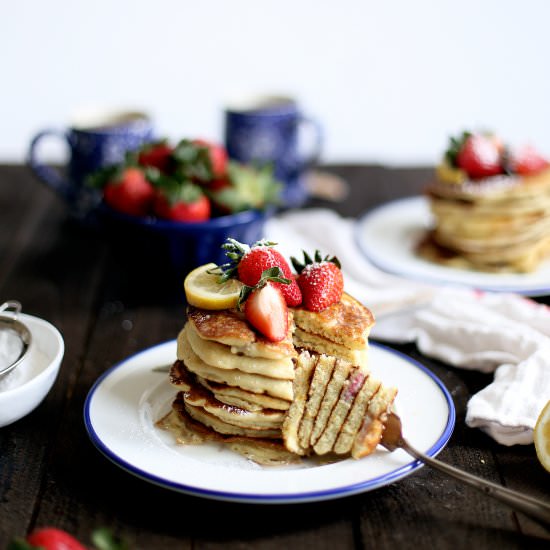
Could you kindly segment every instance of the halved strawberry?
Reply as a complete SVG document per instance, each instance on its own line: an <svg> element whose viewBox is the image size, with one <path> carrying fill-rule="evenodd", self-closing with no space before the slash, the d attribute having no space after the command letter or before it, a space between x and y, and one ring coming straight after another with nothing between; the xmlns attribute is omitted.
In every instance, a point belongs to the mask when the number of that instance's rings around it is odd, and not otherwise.
<svg viewBox="0 0 550 550"><path fill-rule="evenodd" d="M340 267L340 263L336 257L331 258L327 255L324 259L317 249L313 259L304 251L304 262L300 263L295 258L291 258L292 263L298 274L297 282L302 294L302 306L309 311L320 312L335 303L339 302L342 296L344 284L343 277Z"/></svg>
<svg viewBox="0 0 550 550"><path fill-rule="evenodd" d="M543 156L539 152L536 148L530 145L527 145L511 152L509 161L510 165L510 170L514 173L522 175L534 174L548 167L550 162Z"/></svg>
<svg viewBox="0 0 550 550"><path fill-rule="evenodd" d="M276 342L283 340L286 336L288 331L288 308L284 297L279 289L271 282L266 282L266 284L252 290L244 304L244 313L246 318L251 325L270 340Z"/></svg>
<svg viewBox="0 0 550 550"><path fill-rule="evenodd" d="M289 265L283 255L274 248L275 243L265 240L258 241L250 247L232 239L227 239L227 243L223 245L227 255L231 261L223 266L226 278L236 277L247 286L256 286L266 269L276 267L280 268L283 277L289 281L286 283L273 283L282 293L288 306L294 307L300 304L302 300L301 292L296 282Z"/></svg>

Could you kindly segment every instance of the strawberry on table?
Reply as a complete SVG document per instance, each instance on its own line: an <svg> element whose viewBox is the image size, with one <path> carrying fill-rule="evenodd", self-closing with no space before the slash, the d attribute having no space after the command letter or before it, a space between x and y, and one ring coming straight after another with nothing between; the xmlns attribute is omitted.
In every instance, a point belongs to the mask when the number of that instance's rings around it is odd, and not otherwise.
<svg viewBox="0 0 550 550"><path fill-rule="evenodd" d="M282 293L288 306L298 306L302 300L301 292L292 273L290 266L282 254L275 249L275 243L264 240L257 241L250 247L233 239L229 238L223 246L230 261L223 266L225 273L223 278L228 279L232 277L236 278L246 285L251 286L257 285L266 269L276 267L280 268L282 275L288 282L284 283L278 282L273 283Z"/></svg>
<svg viewBox="0 0 550 550"><path fill-rule="evenodd" d="M135 167L129 167L124 169L120 175L106 184L103 191L105 201L109 206L118 211L127 214L137 216L144 216L149 213L154 196L154 188L147 179L143 171Z"/></svg>
<svg viewBox="0 0 550 550"><path fill-rule="evenodd" d="M147 145L140 150L138 156L138 162L141 166L148 167L153 167L165 173L169 171L172 160L171 156L173 148L163 141L161 142L153 143Z"/></svg>
<svg viewBox="0 0 550 550"><path fill-rule="evenodd" d="M187 222L199 222L204 221L210 218L211 208L210 202L199 186L193 184L189 182L185 182L180 184L174 184L170 188L158 189L153 207L154 213L161 218L174 221Z"/></svg>
<svg viewBox="0 0 550 550"><path fill-rule="evenodd" d="M68 533L60 529L52 527L44 527L35 530L27 536L25 540L19 539L14 540L9 546L9 550L29 550L33 549L52 550L86 550L85 546L81 544L78 540Z"/></svg>
<svg viewBox="0 0 550 550"><path fill-rule="evenodd" d="M534 174L548 167L550 162L533 146L527 144L526 146L511 152L509 162L511 172L523 175Z"/></svg>
<svg viewBox="0 0 550 550"><path fill-rule="evenodd" d="M320 312L335 303L339 302L342 296L344 284L343 277L340 267L340 263L336 257L322 257L320 252L316 251L313 260L305 251L303 264L294 258L291 258L292 263L298 274L297 282L302 294L302 306L309 311Z"/></svg>

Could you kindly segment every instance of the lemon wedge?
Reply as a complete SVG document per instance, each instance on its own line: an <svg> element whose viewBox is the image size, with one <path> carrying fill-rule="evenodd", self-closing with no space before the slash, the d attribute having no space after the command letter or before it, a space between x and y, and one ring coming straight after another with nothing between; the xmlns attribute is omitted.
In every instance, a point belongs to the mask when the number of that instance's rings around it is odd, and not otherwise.
<svg viewBox="0 0 550 550"><path fill-rule="evenodd" d="M542 410L537 420L534 431L534 442L537 456L540 462L545 469L550 472L550 400Z"/></svg>
<svg viewBox="0 0 550 550"><path fill-rule="evenodd" d="M184 288L187 301L190 305L204 309L215 310L227 309L236 307L242 285L241 282L235 279L230 279L222 284L218 282L219 274L209 272L217 267L215 263L209 263L198 267L191 271L186 277L184 281Z"/></svg>

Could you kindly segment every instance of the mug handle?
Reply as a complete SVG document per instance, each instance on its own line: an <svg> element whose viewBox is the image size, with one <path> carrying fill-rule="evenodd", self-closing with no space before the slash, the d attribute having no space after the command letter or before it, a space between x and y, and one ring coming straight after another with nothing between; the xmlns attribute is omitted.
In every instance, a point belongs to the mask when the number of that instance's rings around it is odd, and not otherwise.
<svg viewBox="0 0 550 550"><path fill-rule="evenodd" d="M62 177L59 171L40 162L37 157L37 148L40 141L47 136L55 136L63 138L68 143L68 136L63 130L55 129L46 129L35 135L30 144L28 155L28 163L32 171L41 181L45 183L58 193L65 199L69 200L71 193L71 187L68 181Z"/></svg>
<svg viewBox="0 0 550 550"><path fill-rule="evenodd" d="M310 152L300 159L301 168L302 170L310 168L319 162L322 149L324 138L322 126L316 119L303 115L301 115L298 123L300 132L305 131L309 131L313 136L313 143Z"/></svg>

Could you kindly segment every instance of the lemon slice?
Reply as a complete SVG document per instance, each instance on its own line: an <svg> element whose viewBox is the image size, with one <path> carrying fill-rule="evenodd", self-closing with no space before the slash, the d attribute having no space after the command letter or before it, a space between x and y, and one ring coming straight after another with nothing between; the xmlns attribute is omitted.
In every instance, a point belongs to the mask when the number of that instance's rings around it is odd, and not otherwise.
<svg viewBox="0 0 550 550"><path fill-rule="evenodd" d="M446 162L443 162L436 167L436 174L437 180L443 183L453 185L459 185L463 183L467 178L467 174L462 169L456 168L452 166Z"/></svg>
<svg viewBox="0 0 550 550"><path fill-rule="evenodd" d="M198 267L191 271L186 277L184 281L184 288L187 301L190 305L204 309L216 310L227 309L236 307L242 285L241 282L235 279L230 279L224 283L218 283L219 274L213 273L208 272L217 267L215 263L209 263Z"/></svg>
<svg viewBox="0 0 550 550"><path fill-rule="evenodd" d="M550 472L550 400L542 410L537 420L534 431L534 442L537 456L543 467Z"/></svg>

